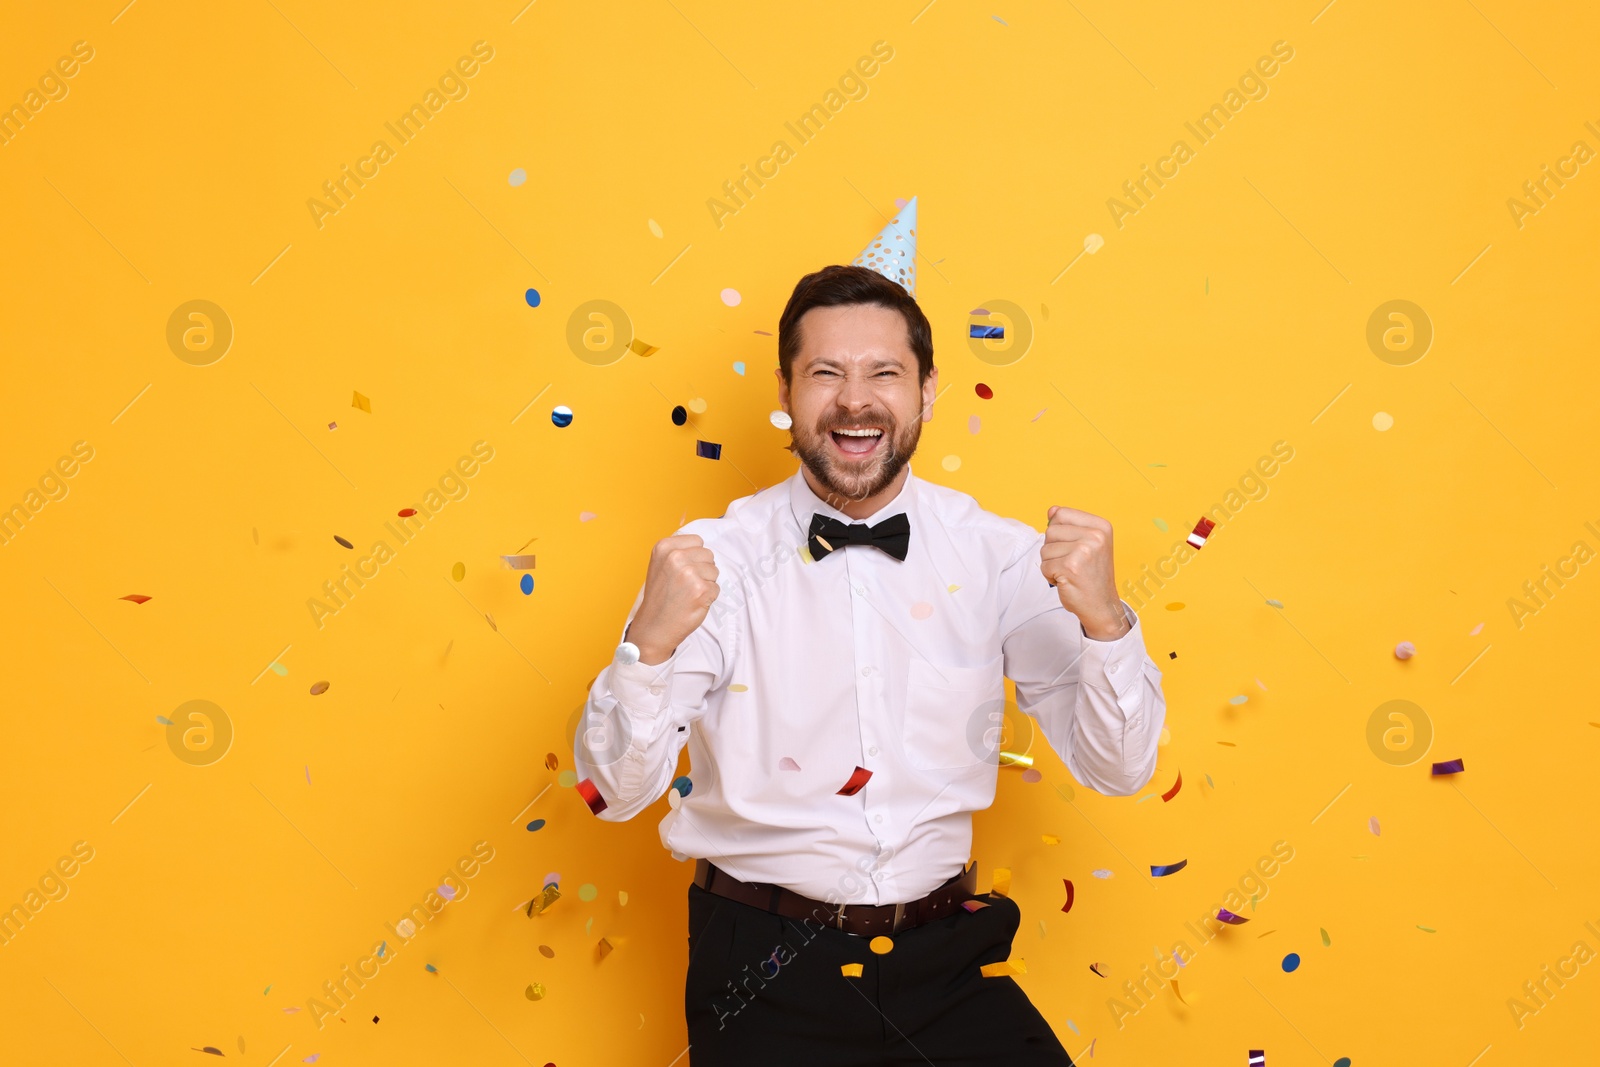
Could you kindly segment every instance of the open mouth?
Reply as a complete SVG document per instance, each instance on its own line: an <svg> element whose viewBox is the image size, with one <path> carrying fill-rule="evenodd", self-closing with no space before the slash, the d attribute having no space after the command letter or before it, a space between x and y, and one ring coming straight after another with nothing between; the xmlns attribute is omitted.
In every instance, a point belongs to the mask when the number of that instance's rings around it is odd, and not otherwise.
<svg viewBox="0 0 1600 1067"><path fill-rule="evenodd" d="M877 427L856 429L833 430L828 434L837 451L854 459L869 456L875 453L884 438L884 431Z"/></svg>

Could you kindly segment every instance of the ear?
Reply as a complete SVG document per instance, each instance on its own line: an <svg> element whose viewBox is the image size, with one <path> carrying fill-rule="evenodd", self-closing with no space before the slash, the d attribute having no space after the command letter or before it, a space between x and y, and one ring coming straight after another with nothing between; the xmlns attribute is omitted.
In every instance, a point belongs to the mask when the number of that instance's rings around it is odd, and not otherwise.
<svg viewBox="0 0 1600 1067"><path fill-rule="evenodd" d="M790 402L788 382L785 382L781 368L774 368L773 372L778 381L778 397L781 408L788 414Z"/></svg>
<svg viewBox="0 0 1600 1067"><path fill-rule="evenodd" d="M922 414L921 418L923 422L930 422L932 418L934 401L938 394L938 369L935 365L930 368L929 376L922 386Z"/></svg>

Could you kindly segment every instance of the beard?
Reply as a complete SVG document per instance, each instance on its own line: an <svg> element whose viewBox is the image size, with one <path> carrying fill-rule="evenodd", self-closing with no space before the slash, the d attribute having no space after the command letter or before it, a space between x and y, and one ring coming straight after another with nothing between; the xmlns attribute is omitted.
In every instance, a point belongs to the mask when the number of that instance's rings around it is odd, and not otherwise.
<svg viewBox="0 0 1600 1067"><path fill-rule="evenodd" d="M854 501L865 500L883 491L894 481L914 453L920 438L922 422L915 414L903 427L888 415L870 414L857 419L848 419L835 416L823 419L821 426L813 431L801 432L795 424L790 450L797 456L819 484L829 492L829 505L837 507L833 497ZM882 428L883 436L870 458L859 462L841 459L830 437L830 430L857 423Z"/></svg>

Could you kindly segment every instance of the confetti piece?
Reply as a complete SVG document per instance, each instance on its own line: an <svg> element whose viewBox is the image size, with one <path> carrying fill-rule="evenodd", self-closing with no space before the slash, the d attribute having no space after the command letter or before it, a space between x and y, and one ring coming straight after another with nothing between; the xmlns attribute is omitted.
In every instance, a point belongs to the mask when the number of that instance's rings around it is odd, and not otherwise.
<svg viewBox="0 0 1600 1067"><path fill-rule="evenodd" d="M290 1014L298 1013L301 1009L297 1006L292 1006L283 1008L283 1013ZM270 986L268 990L270 992Z"/></svg>
<svg viewBox="0 0 1600 1067"><path fill-rule="evenodd" d="M311 777L309 773L309 766L305 764L304 771L305 777L307 781L308 785L311 784Z"/></svg>
<svg viewBox="0 0 1600 1067"><path fill-rule="evenodd" d="M801 769L797 762L790 757L786 756L780 759L778 766L779 770L800 771Z"/></svg>
<svg viewBox="0 0 1600 1067"><path fill-rule="evenodd" d="M1095 254L1104 247L1105 243L1104 237L1096 233L1090 233L1084 239L1084 250L1091 255Z"/></svg>
<svg viewBox="0 0 1600 1067"><path fill-rule="evenodd" d="M653 236L659 239L664 237L663 231L660 225L652 218L647 220L648 227Z"/></svg>
<svg viewBox="0 0 1600 1067"><path fill-rule="evenodd" d="M1229 702L1233 705L1242 705L1248 701L1248 696L1242 694L1231 697Z"/></svg>
<svg viewBox="0 0 1600 1067"><path fill-rule="evenodd" d="M434 965L430 964L425 964L425 970L431 973L438 973L437 969Z"/></svg>
<svg viewBox="0 0 1600 1067"><path fill-rule="evenodd" d="M328 425L328 430L333 431L337 429L337 422L330 422Z"/></svg>
<svg viewBox="0 0 1600 1067"><path fill-rule="evenodd" d="M1352 1062L1349 1057L1340 1057L1334 1062L1333 1067L1351 1067Z"/></svg>
<svg viewBox="0 0 1600 1067"><path fill-rule="evenodd" d="M582 511L579 515L579 522L587 522L597 518L597 513L586 511Z"/></svg>
<svg viewBox="0 0 1600 1067"><path fill-rule="evenodd" d="M530 308L537 308L540 304L542 300L541 293L536 289L530 288L525 291L524 297L525 301Z"/></svg>
<svg viewBox="0 0 1600 1067"><path fill-rule="evenodd" d="M1174 651L1169 651L1169 659L1176 659L1178 654Z"/></svg>
<svg viewBox="0 0 1600 1067"><path fill-rule="evenodd" d="M466 571L464 563L458 562L452 568L452 579L458 582L463 581Z"/></svg>
<svg viewBox="0 0 1600 1067"><path fill-rule="evenodd" d="M1417 927L1420 930L1431 933L1435 933L1438 931L1436 929L1428 927L1418 924Z"/></svg>
<svg viewBox="0 0 1600 1067"><path fill-rule="evenodd" d="M1254 678L1255 681L1259 688L1266 692L1267 688L1264 684L1259 678Z"/></svg>
<svg viewBox="0 0 1600 1067"><path fill-rule="evenodd" d="M978 397L985 400L992 399L994 394L991 387L983 383L978 383L975 387L975 392Z"/></svg>
<svg viewBox="0 0 1600 1067"><path fill-rule="evenodd" d="M594 815L599 815L607 806L606 802L590 779L585 778L575 786Z"/></svg>
<svg viewBox="0 0 1600 1067"><path fill-rule="evenodd" d="M1394 420L1393 416L1385 412L1380 411L1374 414L1372 418L1372 424L1375 429L1380 432L1386 431L1392 428L1394 424Z"/></svg>
<svg viewBox="0 0 1600 1067"><path fill-rule="evenodd" d="M1029 421L1035 422L1049 409L1047 408L1046 409L1042 409Z"/></svg>
<svg viewBox="0 0 1600 1067"><path fill-rule="evenodd" d="M670 417L673 424L679 426L683 426L687 421L688 414L686 408L681 405L675 405L670 412Z"/></svg>
<svg viewBox="0 0 1600 1067"><path fill-rule="evenodd" d="M546 824L546 820L542 819L535 819L527 824L526 829L531 832L535 832L543 828Z"/></svg>
<svg viewBox="0 0 1600 1067"><path fill-rule="evenodd" d="M537 1001L542 999L546 994L546 987L541 983L536 982L529 984L525 990L525 996L531 1001Z"/></svg>
<svg viewBox="0 0 1600 1067"><path fill-rule="evenodd" d="M516 570L528 570L535 569L536 561L536 556L531 554L525 555L513 554L511 555L502 555L501 558L507 567Z"/></svg>
<svg viewBox="0 0 1600 1067"><path fill-rule="evenodd" d="M1186 538L1187 543L1197 550L1202 549L1208 537L1215 527L1215 522L1203 516L1199 520L1191 533Z"/></svg>
<svg viewBox="0 0 1600 1067"><path fill-rule="evenodd" d="M259 545L259 533L258 528L254 527L253 526L252 531L253 544Z"/></svg>
<svg viewBox="0 0 1600 1067"><path fill-rule="evenodd" d="M692 790L693 786L691 778L687 776L679 776L672 781L671 788L679 793L680 797L687 797Z"/></svg>
<svg viewBox="0 0 1600 1067"><path fill-rule="evenodd" d="M1152 520L1154 524L1160 531L1165 532L1169 529L1168 525L1162 518L1157 517Z"/></svg>
<svg viewBox="0 0 1600 1067"><path fill-rule="evenodd" d="M492 629L498 632L498 626L492 614L486 613L485 616L488 623Z"/></svg>
<svg viewBox="0 0 1600 1067"><path fill-rule="evenodd" d="M1269 599L1265 602L1270 606L1281 609L1284 607L1283 602L1273 599Z"/></svg>
<svg viewBox="0 0 1600 1067"><path fill-rule="evenodd" d="M585 883L579 887L578 896L580 900L586 902L594 900L598 893L597 887L591 883Z"/></svg>
<svg viewBox="0 0 1600 1067"><path fill-rule="evenodd" d="M653 346L635 337L630 343L629 349L641 357L647 357L659 350L658 346Z"/></svg>
<svg viewBox="0 0 1600 1067"><path fill-rule="evenodd" d="M131 594L118 598L123 600L132 602L139 606L153 598L145 595L135 594Z"/></svg>
<svg viewBox="0 0 1600 1067"><path fill-rule="evenodd" d="M454 900L457 893L456 889L446 884L441 884L436 888L439 895L448 901Z"/></svg>
<svg viewBox="0 0 1600 1067"><path fill-rule="evenodd" d="M969 339L1004 339L1004 326L982 325L969 325Z"/></svg>
<svg viewBox="0 0 1600 1067"><path fill-rule="evenodd" d="M551 419L553 424L559 428L565 428L572 424L574 416L572 410L568 407L564 405L558 405L552 410Z"/></svg>
<svg viewBox="0 0 1600 1067"><path fill-rule="evenodd" d="M991 894L1001 896L1009 896L1012 878L1012 872L1010 868L996 868L993 875Z"/></svg>
<svg viewBox="0 0 1600 1067"><path fill-rule="evenodd" d="M871 777L873 772L857 765L845 785L835 793L842 796L853 796L860 791Z"/></svg>
<svg viewBox="0 0 1600 1067"><path fill-rule="evenodd" d="M1222 741L1218 741L1217 744L1227 747L1237 747L1235 743L1231 742Z"/></svg>
<svg viewBox="0 0 1600 1067"><path fill-rule="evenodd" d="M980 416L974 415L969 416L968 425L969 433L976 434L980 432L981 426Z"/></svg>
<svg viewBox="0 0 1600 1067"><path fill-rule="evenodd" d="M1015 972L1010 962L1004 961L980 965L980 972L983 977L993 977L1008 976Z"/></svg>
<svg viewBox="0 0 1600 1067"><path fill-rule="evenodd" d="M302 1062L313 1064L319 1061L321 1054L319 1053L315 1053L303 1058Z"/></svg>
<svg viewBox="0 0 1600 1067"><path fill-rule="evenodd" d="M1323 945L1327 947L1331 946L1331 940L1327 931L1323 928L1319 928L1320 933Z"/></svg>
<svg viewBox="0 0 1600 1067"><path fill-rule="evenodd" d="M1063 879L1066 893L1066 899L1064 904L1061 909L1062 913L1067 913L1071 910L1075 897L1075 892L1072 880Z"/></svg>
<svg viewBox="0 0 1600 1067"><path fill-rule="evenodd" d="M561 771L558 777L558 782L563 788L575 787L577 783L577 778L574 771L569 769Z"/></svg>
<svg viewBox="0 0 1600 1067"><path fill-rule="evenodd" d="M978 910L991 906L986 902L974 899L970 899L961 903L962 908L970 913L974 913Z"/></svg>
<svg viewBox="0 0 1600 1067"><path fill-rule="evenodd" d="M860 963L846 963L841 966L841 974L846 977L861 977L863 973L863 965Z"/></svg>
<svg viewBox="0 0 1600 1067"><path fill-rule="evenodd" d="M1293 973L1299 966L1301 961L1300 956L1296 953L1291 952L1284 957L1281 965L1283 970L1287 973Z"/></svg>
<svg viewBox="0 0 1600 1067"><path fill-rule="evenodd" d="M1043 843L1047 845L1058 845L1060 842L1060 838L1058 835L1044 834L1041 837Z"/></svg>
<svg viewBox="0 0 1600 1067"><path fill-rule="evenodd" d="M1413 657L1416 651L1415 646L1412 642L1406 641L1398 643L1394 650L1394 654L1397 659L1403 660L1407 660Z"/></svg>
<svg viewBox="0 0 1600 1067"><path fill-rule="evenodd" d="M554 884L558 884L560 880L559 872L549 872L542 881L542 886L548 886Z"/></svg>
<svg viewBox="0 0 1600 1067"><path fill-rule="evenodd" d="M1248 918L1240 916L1226 909L1218 909L1216 917L1221 922L1232 925L1241 925L1250 921Z"/></svg>
<svg viewBox="0 0 1600 1067"><path fill-rule="evenodd" d="M508 181L511 186L516 187L522 186L527 181L527 171L523 168L519 167L512 170L508 176Z"/></svg>
<svg viewBox="0 0 1600 1067"><path fill-rule="evenodd" d="M609 939L602 937L598 942L596 948L596 954L597 960L603 960L614 950L614 946Z"/></svg>
<svg viewBox="0 0 1600 1067"><path fill-rule="evenodd" d="M310 686L310 695L320 695L328 690L330 683L326 681L319 681Z"/></svg>
<svg viewBox="0 0 1600 1067"><path fill-rule="evenodd" d="M1182 785L1181 769L1178 773L1176 781L1170 789L1161 795L1162 802L1168 802L1178 793Z"/></svg>
<svg viewBox="0 0 1600 1067"><path fill-rule="evenodd" d="M1464 772L1464 761L1460 758L1451 760L1433 763L1431 773L1436 776L1441 776Z"/></svg>
<svg viewBox="0 0 1600 1067"><path fill-rule="evenodd" d="M544 887L539 895L529 902L527 909L527 916L540 915L561 897L558 885L551 882Z"/></svg>
<svg viewBox="0 0 1600 1067"><path fill-rule="evenodd" d="M746 364L742 361L735 361L732 365L735 372L741 376L745 375L746 369Z"/></svg>
<svg viewBox="0 0 1600 1067"><path fill-rule="evenodd" d="M1186 606L1184 602L1171 602L1166 605L1166 610L1173 611L1183 611Z"/></svg>
<svg viewBox="0 0 1600 1067"><path fill-rule="evenodd" d="M725 305L731 307L737 306L741 303L742 297L738 290L731 288L724 288L720 293L720 298Z"/></svg>
<svg viewBox="0 0 1600 1067"><path fill-rule="evenodd" d="M357 391L353 393L352 407L371 413L371 407L369 399Z"/></svg>
<svg viewBox="0 0 1600 1067"><path fill-rule="evenodd" d="M520 591L525 595L531 595L535 587L535 582L532 574L523 574L519 583Z"/></svg>
<svg viewBox="0 0 1600 1067"><path fill-rule="evenodd" d="M696 440L696 457L714 460L720 460L722 448L722 444L700 440Z"/></svg>
<svg viewBox="0 0 1600 1067"><path fill-rule="evenodd" d="M190 1047L194 1050L219 1056L224 1056L225 1054L215 1047L210 1046L206 1046L201 1048Z"/></svg>
<svg viewBox="0 0 1600 1067"><path fill-rule="evenodd" d="M1022 772L1021 778L1023 782L1030 783L1038 782L1042 780L1042 773L1035 768L1029 767Z"/></svg>
<svg viewBox="0 0 1600 1067"><path fill-rule="evenodd" d="M953 454L942 457L941 466L947 471L956 471L961 465L961 460L959 456Z"/></svg>
<svg viewBox="0 0 1600 1067"><path fill-rule="evenodd" d="M1073 1020L1069 1019L1066 1022L1067 1026L1076 1034L1080 1033L1079 1029Z"/></svg>
<svg viewBox="0 0 1600 1067"><path fill-rule="evenodd" d="M1485 624L1481 621L1469 632L1469 636L1476 636L1483 628Z"/></svg>
<svg viewBox="0 0 1600 1067"><path fill-rule="evenodd" d="M774 336L769 331L755 330L754 333L759 335L766 336Z"/></svg>
<svg viewBox="0 0 1600 1067"><path fill-rule="evenodd" d="M337 535L334 535L334 540L342 546L348 549L353 549L353 544L341 536Z"/></svg>
<svg viewBox="0 0 1600 1067"><path fill-rule="evenodd" d="M1265 1067L1264 1050L1249 1050L1248 1057L1248 1063L1249 1067Z"/></svg>
<svg viewBox="0 0 1600 1067"><path fill-rule="evenodd" d="M786 430L791 428L792 424L792 418L788 413L781 410L774 410L769 415L769 420L773 426L781 430Z"/></svg>
<svg viewBox="0 0 1600 1067"><path fill-rule="evenodd" d="M1184 998L1176 979L1172 979L1170 983L1178 1000L1186 1005L1189 1003Z"/></svg>
<svg viewBox="0 0 1600 1067"><path fill-rule="evenodd" d="M382 958L385 956L387 949L387 942L385 939L380 945L376 953L377 957Z"/></svg>
<svg viewBox="0 0 1600 1067"><path fill-rule="evenodd" d="M155 717L159 723L166 725L174 725L174 722L164 716L159 715Z"/></svg>
<svg viewBox="0 0 1600 1067"><path fill-rule="evenodd" d="M1097 975L1103 978L1108 977L1100 968L1102 965L1095 963L1091 963L1088 968Z"/></svg>
<svg viewBox="0 0 1600 1067"><path fill-rule="evenodd" d="M1007 23L997 15L991 17L996 21L1005 26L1010 25Z"/></svg>
<svg viewBox="0 0 1600 1067"><path fill-rule="evenodd" d="M879 955L886 954L892 951L894 947L894 941L889 937L880 935L872 938L869 943L869 947L872 952Z"/></svg>
<svg viewBox="0 0 1600 1067"><path fill-rule="evenodd" d="M1379 821L1376 816L1369 818L1369 829L1372 834L1377 835L1381 835L1381 829Z"/></svg>
<svg viewBox="0 0 1600 1067"><path fill-rule="evenodd" d="M1158 865L1151 865L1151 877L1163 877L1174 873L1186 867L1188 861L1185 859L1172 864Z"/></svg>

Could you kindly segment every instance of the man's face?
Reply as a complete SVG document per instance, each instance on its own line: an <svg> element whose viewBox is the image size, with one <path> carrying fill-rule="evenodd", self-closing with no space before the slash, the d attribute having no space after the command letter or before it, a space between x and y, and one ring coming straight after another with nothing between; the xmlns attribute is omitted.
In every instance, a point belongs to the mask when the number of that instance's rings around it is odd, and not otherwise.
<svg viewBox="0 0 1600 1067"><path fill-rule="evenodd" d="M919 385L917 359L909 344L907 324L900 312L873 304L813 308L799 319L801 347L791 366L792 384L784 382L779 370L779 397L783 410L791 416L794 450L817 482L830 492L854 501L868 499L889 486L915 452L923 422L930 421L938 384L936 369ZM838 433L841 429L880 431L867 437Z"/></svg>

